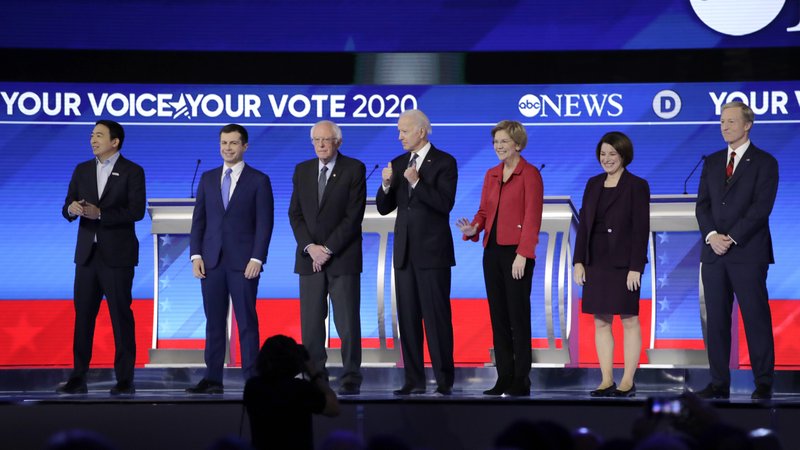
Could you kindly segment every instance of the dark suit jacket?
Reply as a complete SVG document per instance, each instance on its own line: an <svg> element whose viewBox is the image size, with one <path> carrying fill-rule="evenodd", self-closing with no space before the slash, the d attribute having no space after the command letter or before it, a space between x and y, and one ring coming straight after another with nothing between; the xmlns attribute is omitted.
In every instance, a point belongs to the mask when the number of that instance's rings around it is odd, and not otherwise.
<svg viewBox="0 0 800 450"><path fill-rule="evenodd" d="M312 259L303 249L310 244L324 245L333 252L331 259L324 265L324 270L332 275L354 274L362 272L362 224L366 203L365 167L362 162L339 153L335 165L326 185L322 203L318 202L317 188L319 173L319 160L315 158L301 163L296 166L293 177L293 190L289 208L289 219L297 244L295 264L295 274L313 274Z"/></svg>
<svg viewBox="0 0 800 450"><path fill-rule="evenodd" d="M228 269L243 271L252 257L266 264L268 249L273 229L274 209L273 195L269 177L265 174L245 164L244 168L231 197L227 210L223 206L221 192L222 166L203 173L198 187L196 203L193 213L190 241L190 254L202 256L206 268L213 268L220 264L223 248Z"/></svg>
<svg viewBox="0 0 800 450"><path fill-rule="evenodd" d="M68 206L74 201L85 200L101 209L101 220L94 220L80 218L74 263L84 265L91 255L95 234L97 238L99 254L105 264L110 267L132 267L138 265L139 243L135 233L135 223L144 217L146 205L145 178L143 168L120 155L112 170L102 196L97 191L96 158L76 165L61 214L71 222L78 217L69 217Z"/></svg>
<svg viewBox="0 0 800 450"><path fill-rule="evenodd" d="M504 164L502 163L488 170L485 176L479 209L472 222L477 228L476 234L471 237L463 236L464 240L478 241L481 230L485 230L482 246L486 247L495 221L497 226L496 235L497 245L517 245L516 253L530 259L534 259L541 226L543 205L543 185L541 176L538 170L524 159L520 157L520 161L505 186L502 186Z"/></svg>
<svg viewBox="0 0 800 450"><path fill-rule="evenodd" d="M605 212L604 221L607 228L607 235L613 266L643 273L647 260L647 249L649 238L649 207L650 191L648 182L626 170L622 173L608 208ZM607 175L603 173L589 179L585 188L579 218L579 224L572 263L591 264L589 248L599 201Z"/></svg>
<svg viewBox="0 0 800 450"><path fill-rule="evenodd" d="M774 157L751 143L737 167L730 182L726 184L727 149L712 154L706 158L701 176L696 207L696 216L703 240L712 231L728 235L736 242L723 257L730 262L768 264L774 263L773 251L769 223L769 217L777 194L778 180L778 164ZM702 248L701 259L702 263L711 263L722 257L716 255L708 244Z"/></svg>
<svg viewBox="0 0 800 450"><path fill-rule="evenodd" d="M449 214L454 206L458 175L456 161L450 154L437 149L432 144L426 158L419 167L420 179L411 196L408 193L409 183L403 175L410 161L411 153L406 153L392 160L393 177L388 193L384 193L383 186L379 187L376 199L376 204L379 214L386 215L397 209L394 239L394 268L404 268L407 258L412 258L417 268L442 268L455 266L454 249Z"/></svg>

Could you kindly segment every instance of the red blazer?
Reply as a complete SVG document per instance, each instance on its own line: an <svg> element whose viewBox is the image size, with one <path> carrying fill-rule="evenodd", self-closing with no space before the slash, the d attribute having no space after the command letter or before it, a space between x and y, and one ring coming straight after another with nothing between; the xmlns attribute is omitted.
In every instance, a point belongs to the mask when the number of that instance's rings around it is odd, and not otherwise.
<svg viewBox="0 0 800 450"><path fill-rule="evenodd" d="M504 186L500 195L503 176L503 163L488 170L485 176L479 209L471 223L477 227L477 233L471 237L463 236L463 240L477 241L479 233L484 230L483 246L487 245L489 236L497 214L497 245L517 245L516 253L530 259L534 259L542 220L543 200L543 183L539 170L529 163L523 157L519 162L513 173Z"/></svg>

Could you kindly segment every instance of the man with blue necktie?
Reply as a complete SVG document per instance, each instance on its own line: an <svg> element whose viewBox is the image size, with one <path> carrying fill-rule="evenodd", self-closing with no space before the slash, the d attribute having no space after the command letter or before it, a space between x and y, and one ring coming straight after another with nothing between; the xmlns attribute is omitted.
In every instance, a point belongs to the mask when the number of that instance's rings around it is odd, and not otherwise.
<svg viewBox="0 0 800 450"><path fill-rule="evenodd" d="M194 276L200 279L206 320L205 376L196 386L185 389L189 394L223 394L223 369L226 347L228 303L230 298L238 325L242 362L242 370L245 380L255 375L255 364L260 345L256 307L256 296L261 272L265 263L273 228L274 204L270 180L267 175L244 163L243 156L248 147L248 134L246 128L231 123L220 130L220 151L224 164L203 174L198 187L196 203L193 213L190 243L190 251Z"/></svg>

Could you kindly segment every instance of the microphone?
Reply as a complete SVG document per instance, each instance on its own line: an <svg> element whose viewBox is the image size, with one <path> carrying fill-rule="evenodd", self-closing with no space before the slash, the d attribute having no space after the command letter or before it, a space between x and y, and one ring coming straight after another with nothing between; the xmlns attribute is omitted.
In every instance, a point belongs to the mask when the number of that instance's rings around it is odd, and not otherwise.
<svg viewBox="0 0 800 450"><path fill-rule="evenodd" d="M374 168L372 170L367 177L366 176L365 183L369 180L373 173L379 168L379 164L375 164Z"/></svg>
<svg viewBox="0 0 800 450"><path fill-rule="evenodd" d="M544 170L543 169L547 166L543 163L539 166L539 170L540 172Z"/></svg>
<svg viewBox="0 0 800 450"><path fill-rule="evenodd" d="M194 186L197 172L201 163L201 159L197 159L196 167L194 173L191 186L190 194L190 198L195 198L194 191Z"/></svg>
<svg viewBox="0 0 800 450"><path fill-rule="evenodd" d="M686 195L688 194L687 189L687 184L688 182L699 166L706 159L706 155L701 155L701 157L690 173L687 177L684 182L684 187L683 194Z"/></svg>

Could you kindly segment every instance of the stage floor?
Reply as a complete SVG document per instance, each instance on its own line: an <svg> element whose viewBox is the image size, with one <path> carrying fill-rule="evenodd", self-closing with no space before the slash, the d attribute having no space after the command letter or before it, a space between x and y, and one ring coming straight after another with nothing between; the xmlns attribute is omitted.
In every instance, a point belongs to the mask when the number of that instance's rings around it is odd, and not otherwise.
<svg viewBox="0 0 800 450"><path fill-rule="evenodd" d="M586 427L606 438L630 437L632 424L645 415L648 397L674 397L689 389L700 389L708 383L708 371L704 369L665 369L643 368L637 372L637 396L632 398L614 399L591 398L587 393L600 382L599 369L534 368L531 374L532 392L530 397L492 397L481 394L495 382L495 368L457 368L453 396L443 396L433 393L435 386L428 368L430 382L427 394L402 397L393 396L392 391L402 385L402 369L383 367L365 367L361 395L340 397L342 415L336 418L315 417L315 437L317 445L334 430L348 430L365 440L378 435L400 435L415 447L480 449L491 448L494 437L516 420L553 420L571 429ZM183 391L202 377L202 368L147 368L136 370L136 395L129 397L111 397L108 390L114 385L113 371L109 369L92 369L89 378L89 394L61 397L54 389L69 376L69 369L0 369L0 434L19 444L9 448L43 448L46 438L59 430L74 428L90 429L106 435L121 448L206 448L216 439L230 434L249 440L249 432L241 401L244 382L239 369L226 369L224 395L189 395ZM733 371L731 399L710 402L725 421L749 430L762 427L776 430L787 449L800 447L800 372L777 371L774 398L768 402L751 402L752 378L749 371ZM336 388L338 367L331 368L331 385Z"/></svg>

